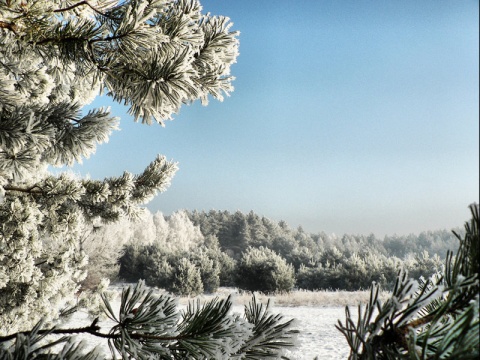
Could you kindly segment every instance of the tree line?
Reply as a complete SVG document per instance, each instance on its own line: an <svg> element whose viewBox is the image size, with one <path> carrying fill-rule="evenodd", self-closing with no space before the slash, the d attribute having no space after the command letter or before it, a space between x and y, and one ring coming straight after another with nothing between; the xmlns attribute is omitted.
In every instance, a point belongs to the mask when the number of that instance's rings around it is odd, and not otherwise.
<svg viewBox="0 0 480 360"><path fill-rule="evenodd" d="M328 235L323 232L310 234L301 227L293 229L284 221L275 222L252 211L248 213L221 211L178 211L167 217L159 212L152 214L147 210L139 220L133 222L125 219L118 223L100 227L90 235L90 244L95 245L89 253L91 266L96 265L95 271L90 271L84 285L95 284L94 276L99 279L101 274L108 275L111 279L132 282L144 279L148 285L164 288L174 294L187 295L215 292L219 286L228 286L250 291L259 291L267 293L290 291L294 288L312 290L356 290L367 289L373 281L387 289L392 286L400 269L406 269L413 278L428 277L440 270L444 262L447 251L458 247L458 241L452 233L445 230L429 231L404 236L392 235L380 239L372 235ZM102 264L108 251L98 251L95 246L110 243L119 262L114 262L114 257ZM123 248L118 247L120 232L123 237ZM108 269L108 274L101 270Z"/></svg>

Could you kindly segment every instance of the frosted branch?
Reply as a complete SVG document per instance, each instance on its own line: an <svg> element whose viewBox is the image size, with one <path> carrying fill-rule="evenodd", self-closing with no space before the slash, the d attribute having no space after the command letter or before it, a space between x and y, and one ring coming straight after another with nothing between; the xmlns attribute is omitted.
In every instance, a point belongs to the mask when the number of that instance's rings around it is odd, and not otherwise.
<svg viewBox="0 0 480 360"><path fill-rule="evenodd" d="M99 14L103 16L108 17L108 16L90 4L88 1L85 0L78 3L72 5L68 7L60 9L57 9L53 11L55 13L66 12L74 9L80 6L86 5L92 9L94 11Z"/></svg>

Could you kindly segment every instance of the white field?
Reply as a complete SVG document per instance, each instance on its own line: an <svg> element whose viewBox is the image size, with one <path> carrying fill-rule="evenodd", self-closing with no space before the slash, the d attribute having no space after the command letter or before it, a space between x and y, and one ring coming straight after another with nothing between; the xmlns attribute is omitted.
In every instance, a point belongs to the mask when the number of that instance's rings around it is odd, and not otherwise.
<svg viewBox="0 0 480 360"><path fill-rule="evenodd" d="M295 328L300 330L297 347L286 353L291 359L301 360L306 359L312 360L317 356L319 360L339 360L348 358L349 350L347 343L344 337L335 327L339 320L345 323L345 305L351 306L352 316L356 315L356 305L360 302L364 304L367 302L369 293L365 292L328 292L324 291L318 292L301 292L271 297L273 305L269 310L273 313L280 313L287 319L296 318ZM217 295L221 297L233 292L233 312L243 314L244 305L252 297L248 295L236 294L232 289L221 289ZM66 324L61 327L77 327L89 325L91 321L85 313L79 312ZM107 342L103 339L99 339L88 335L79 336L88 343L88 348L99 345L104 349L106 356L110 358ZM107 319L102 319L99 324L102 332L107 333L111 322ZM186 303L192 299L180 298L179 303L179 309L183 308ZM206 301L214 297L214 295L200 296L201 301ZM112 301L113 309L118 309L119 303L118 298ZM268 297L260 294L256 298L264 303Z"/></svg>

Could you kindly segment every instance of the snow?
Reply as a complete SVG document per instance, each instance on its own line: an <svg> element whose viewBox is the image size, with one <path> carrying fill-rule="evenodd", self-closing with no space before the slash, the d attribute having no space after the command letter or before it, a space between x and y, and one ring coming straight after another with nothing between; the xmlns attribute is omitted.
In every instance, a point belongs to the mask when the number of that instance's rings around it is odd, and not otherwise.
<svg viewBox="0 0 480 360"><path fill-rule="evenodd" d="M344 307L314 307L300 306L298 307L275 307L272 311L277 311L283 314L287 318L295 317L300 331L298 348L288 354L293 359L313 359L316 355L319 359L340 360L347 359L349 354L349 347L344 337L335 327L339 319L345 323L345 311Z"/></svg>

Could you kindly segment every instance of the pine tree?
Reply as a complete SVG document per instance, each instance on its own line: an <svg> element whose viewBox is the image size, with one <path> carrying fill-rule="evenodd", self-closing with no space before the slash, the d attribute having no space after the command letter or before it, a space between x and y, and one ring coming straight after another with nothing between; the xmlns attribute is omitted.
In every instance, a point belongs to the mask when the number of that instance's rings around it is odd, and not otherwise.
<svg viewBox="0 0 480 360"><path fill-rule="evenodd" d="M262 291L266 293L288 292L293 289L295 282L295 278L293 266L285 261L282 257L271 250L263 247L257 248L249 247L242 255L242 257L237 266L237 286L241 289L251 291Z"/></svg>
<svg viewBox="0 0 480 360"><path fill-rule="evenodd" d="M128 107L136 122L164 124L181 106L199 100L206 105L210 96L220 100L232 91L230 68L238 55L238 33L230 30L232 22L226 17L204 14L197 0L132 0L118 1L96 0L0 0L0 342L6 343L1 348L0 358L35 358L50 350L50 345L68 341L67 336L46 345L42 341L50 334L84 332L99 336L96 320L89 328L75 331L52 329L51 324L79 288L79 284L85 276L86 255L78 246L83 228L98 221L110 224L124 216L137 217L142 205L167 188L177 168L176 164L159 155L140 175L127 173L102 180L82 179L65 172L57 176L49 172L49 166L71 165L91 155L99 143L106 142L119 121L105 107L83 114L82 108L102 92ZM203 308L191 307L181 322L170 298L157 298L140 286L125 290L119 315L114 314L105 299L108 314L118 323L107 337L111 345L125 357L146 358L153 354L175 358L203 358L218 354L239 354L251 351L263 333L255 330L256 324L227 315L231 304L228 300L214 301ZM73 341L67 343L54 358L95 358L95 354L80 356L81 346ZM272 339L271 354L278 354L289 341L288 323L277 332L278 344Z"/></svg>
<svg viewBox="0 0 480 360"><path fill-rule="evenodd" d="M478 204L470 205L472 220L465 224L465 233L463 237L454 232L461 244L455 257L452 252L448 253L443 274L439 273L426 280L422 278L418 281L410 278L404 270L399 273L391 296L384 304L378 299L379 287L373 283L369 302L364 309L358 307L358 319L354 321L347 306L345 324L339 321L338 329L343 333L351 349L350 359L412 359L416 360L437 359L479 359L479 300L480 288L479 281L480 259L480 213Z"/></svg>

